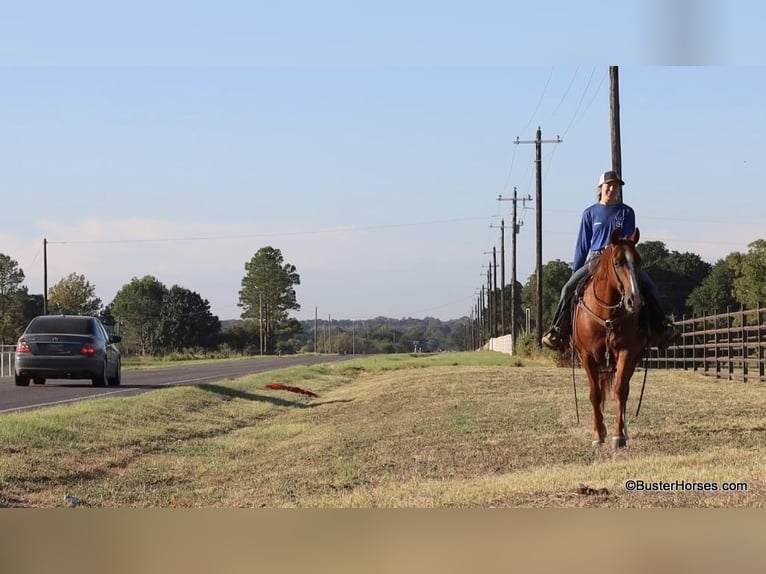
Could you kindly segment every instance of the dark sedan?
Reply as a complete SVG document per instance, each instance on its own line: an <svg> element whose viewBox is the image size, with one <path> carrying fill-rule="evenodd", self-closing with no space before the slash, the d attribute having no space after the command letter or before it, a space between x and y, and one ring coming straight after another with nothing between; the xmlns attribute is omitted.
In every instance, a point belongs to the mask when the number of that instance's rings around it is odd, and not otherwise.
<svg viewBox="0 0 766 574"><path fill-rule="evenodd" d="M121 341L121 336L110 336L102 324L96 317L73 315L44 315L33 318L17 342L15 354L15 385L20 386L29 386L30 380L37 384L44 384L47 379L91 379L93 386L118 386L121 382L121 353L115 344Z"/></svg>

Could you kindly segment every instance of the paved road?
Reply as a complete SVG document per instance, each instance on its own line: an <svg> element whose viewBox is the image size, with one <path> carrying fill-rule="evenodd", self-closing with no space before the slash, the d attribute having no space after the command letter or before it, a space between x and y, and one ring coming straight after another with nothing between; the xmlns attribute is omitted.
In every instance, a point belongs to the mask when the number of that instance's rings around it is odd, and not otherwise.
<svg viewBox="0 0 766 574"><path fill-rule="evenodd" d="M225 361L141 370L123 370L121 386L100 388L92 386L89 380L50 380L43 385L30 384L29 387L16 387L11 377L0 377L0 414L106 396L129 396L155 389L174 385L195 384L233 378L299 365L307 365L351 359L350 355L331 355L327 356L270 357Z"/></svg>

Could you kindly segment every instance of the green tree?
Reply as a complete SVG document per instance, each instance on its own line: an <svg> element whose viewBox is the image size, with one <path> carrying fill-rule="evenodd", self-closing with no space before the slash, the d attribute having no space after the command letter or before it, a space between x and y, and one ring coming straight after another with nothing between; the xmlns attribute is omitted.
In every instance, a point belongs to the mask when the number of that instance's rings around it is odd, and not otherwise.
<svg viewBox="0 0 766 574"><path fill-rule="evenodd" d="M163 299L167 289L159 280L152 276L147 275L140 279L135 277L118 291L111 305L113 314L124 329L122 344L129 349L135 349L142 355L158 350L158 338Z"/></svg>
<svg viewBox="0 0 766 574"><path fill-rule="evenodd" d="M687 301L690 295L710 273L711 265L701 259L699 255L688 252L668 251L663 242L655 241L639 243L637 247L642 259L642 269L652 278L660 294L660 302L665 312L679 317L692 310L687 305Z"/></svg>
<svg viewBox="0 0 766 574"><path fill-rule="evenodd" d="M729 258L719 261L713 266L709 275L691 293L687 299L686 304L695 315L701 316L726 311L727 307L736 305L733 289L734 273L728 262Z"/></svg>
<svg viewBox="0 0 766 574"><path fill-rule="evenodd" d="M217 344L220 331L220 322L217 317L211 313L209 302L198 294L178 285L174 285L164 294L160 314L160 320L157 344L163 351L176 351L195 348L209 349Z"/></svg>
<svg viewBox="0 0 766 574"><path fill-rule="evenodd" d="M300 284L300 278L293 264L284 263L281 251L270 246L258 250L245 265L246 274L242 279L238 305L244 309L240 317L252 319L259 323L268 354L274 352L278 332L282 333L281 337L290 336L284 329L290 310L299 310L301 306L297 303L294 286Z"/></svg>
<svg viewBox="0 0 766 574"><path fill-rule="evenodd" d="M638 244L636 248L641 256L642 262L642 269L648 273L651 273L651 270L657 267L661 267L663 260L670 254L664 242L660 241L645 241Z"/></svg>
<svg viewBox="0 0 766 574"><path fill-rule="evenodd" d="M252 355L259 353L260 349L258 326L257 322L250 320L246 320L230 326L226 329L222 329L220 337L222 343L234 351Z"/></svg>
<svg viewBox="0 0 766 574"><path fill-rule="evenodd" d="M0 253L0 344L14 344L26 325L28 319L25 315L25 310L29 302L29 295L26 287L22 285L25 278L25 274L16 261L7 255Z"/></svg>
<svg viewBox="0 0 766 574"><path fill-rule="evenodd" d="M572 272L570 265L563 261L557 259L544 264L542 270L543 289L542 310L543 328L551 323L559 300L562 287L571 276ZM523 307L529 308L533 324L537 315L537 280L536 273L532 273L522 291L521 301Z"/></svg>
<svg viewBox="0 0 766 574"><path fill-rule="evenodd" d="M48 292L48 312L52 314L62 314L98 316L102 308L102 300L96 296L94 286L86 280L85 276L73 272L50 288Z"/></svg>
<svg viewBox="0 0 766 574"><path fill-rule="evenodd" d="M754 308L759 304L766 301L766 240L758 239L748 245L749 249L747 253L732 257L729 263L734 273L733 286L733 292L738 302L747 308Z"/></svg>

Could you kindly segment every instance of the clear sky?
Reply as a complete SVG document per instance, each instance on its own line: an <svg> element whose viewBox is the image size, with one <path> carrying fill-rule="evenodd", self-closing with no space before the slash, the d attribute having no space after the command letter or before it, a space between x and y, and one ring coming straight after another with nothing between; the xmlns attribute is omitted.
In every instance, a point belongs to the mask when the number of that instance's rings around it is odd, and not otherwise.
<svg viewBox="0 0 766 574"><path fill-rule="evenodd" d="M377 316L458 318L470 312L495 246L500 258L500 221L510 225L511 203L496 198L534 195L534 146L513 142L533 139L539 125L544 139L563 139L543 147L543 259L571 261L580 212L594 200L598 174L611 167L608 64L619 64L624 198L635 209L643 240L663 240L670 250L695 252L710 263L766 235L764 144L766 129L766 68L731 64L759 64L764 10L758 2L624 2L537 2L534 10L513 1L361 3L356 1L294 2L135 2L112 8L96 2L22 2L6 7L0 27L0 251L19 261L31 293L43 292L43 237L48 239L48 286L73 272L84 274L106 304L130 278L153 274L168 287L177 284L199 293L222 320L239 317L238 295L245 264L261 246L277 247L300 274L298 319L325 317L363 319ZM518 279L524 284L535 267L535 205L521 209L517 251ZM506 232L506 279L510 280L510 232Z"/></svg>

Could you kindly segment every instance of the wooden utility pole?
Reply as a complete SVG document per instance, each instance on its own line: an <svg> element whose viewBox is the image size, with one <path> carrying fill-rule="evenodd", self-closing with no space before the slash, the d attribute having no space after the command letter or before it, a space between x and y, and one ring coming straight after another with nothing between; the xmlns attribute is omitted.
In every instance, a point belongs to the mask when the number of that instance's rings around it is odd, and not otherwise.
<svg viewBox="0 0 766 574"><path fill-rule="evenodd" d="M44 274L43 305L43 315L47 315L48 299L48 286L47 288L48 280L47 251L47 238L44 238L43 243L43 250L44 254L43 256Z"/></svg>
<svg viewBox="0 0 766 574"><path fill-rule="evenodd" d="M512 335L512 344L515 348L517 333L516 302L516 272L517 236L520 230L521 224L517 222L517 208L519 200L524 204L528 201L533 201L530 195L520 198L517 195L517 189L514 185L514 193L513 198L506 199L499 196L498 201L508 200L513 202L512 215L512 225L508 228L512 230L512 266L511 289L510 314L510 320L511 324L510 331ZM505 323L503 323L503 335L507 332L505 329ZM503 290L505 284L503 270ZM504 254L503 256L503 266L504 264Z"/></svg>
<svg viewBox="0 0 766 574"><path fill-rule="evenodd" d="M618 66L609 66L610 86L610 110L612 170L616 171L619 176L624 179L621 164L621 146L620 123L619 88ZM621 189L620 194L619 201L623 201Z"/></svg>
<svg viewBox="0 0 766 574"><path fill-rule="evenodd" d="M499 332L498 325L499 318L498 305L497 280L497 256L496 247L493 246L492 251L483 253L492 255L492 259L489 263L488 270L488 300L489 322L489 332L491 337L498 336ZM492 274L492 279L490 282L490 271Z"/></svg>
<svg viewBox="0 0 766 574"><path fill-rule="evenodd" d="M498 327L498 322L499 316L498 311L497 270L497 266L496 249L494 246L492 250L493 262L493 301L494 315L493 319L492 328L494 336L498 336L499 332Z"/></svg>
<svg viewBox="0 0 766 574"><path fill-rule="evenodd" d="M493 303L491 274L492 263L490 262L487 271L487 314L485 322L488 339L494 336L493 333Z"/></svg>
<svg viewBox="0 0 766 574"><path fill-rule="evenodd" d="M542 143L562 143L561 137L557 136L556 140L541 140L541 128L538 127L535 140L519 141L518 136L514 143L518 144L525 143L534 143L536 148L536 157L535 161L536 167L536 281L537 285L536 306L536 339L538 347L542 347L543 324L542 323L542 269L543 265L542 260Z"/></svg>
<svg viewBox="0 0 766 574"><path fill-rule="evenodd" d="M484 340L484 326L486 322L486 315L484 301L484 287L485 286L481 285L479 298L478 311L479 342L479 347L483 346Z"/></svg>
<svg viewBox="0 0 766 574"><path fill-rule="evenodd" d="M507 333L505 317L505 251L504 247L505 243L504 232L505 228L504 224L504 220L501 220L501 285L500 289L501 307L501 328L500 335L503 336Z"/></svg>
<svg viewBox="0 0 766 574"><path fill-rule="evenodd" d="M500 248L501 256L501 271L500 294L500 336L507 335L506 318L505 307L506 309L505 296L505 229L511 229L511 227L506 227L503 220L501 220L500 230L501 230ZM502 196L498 196L498 201L506 200ZM490 224L490 228L498 227Z"/></svg>

